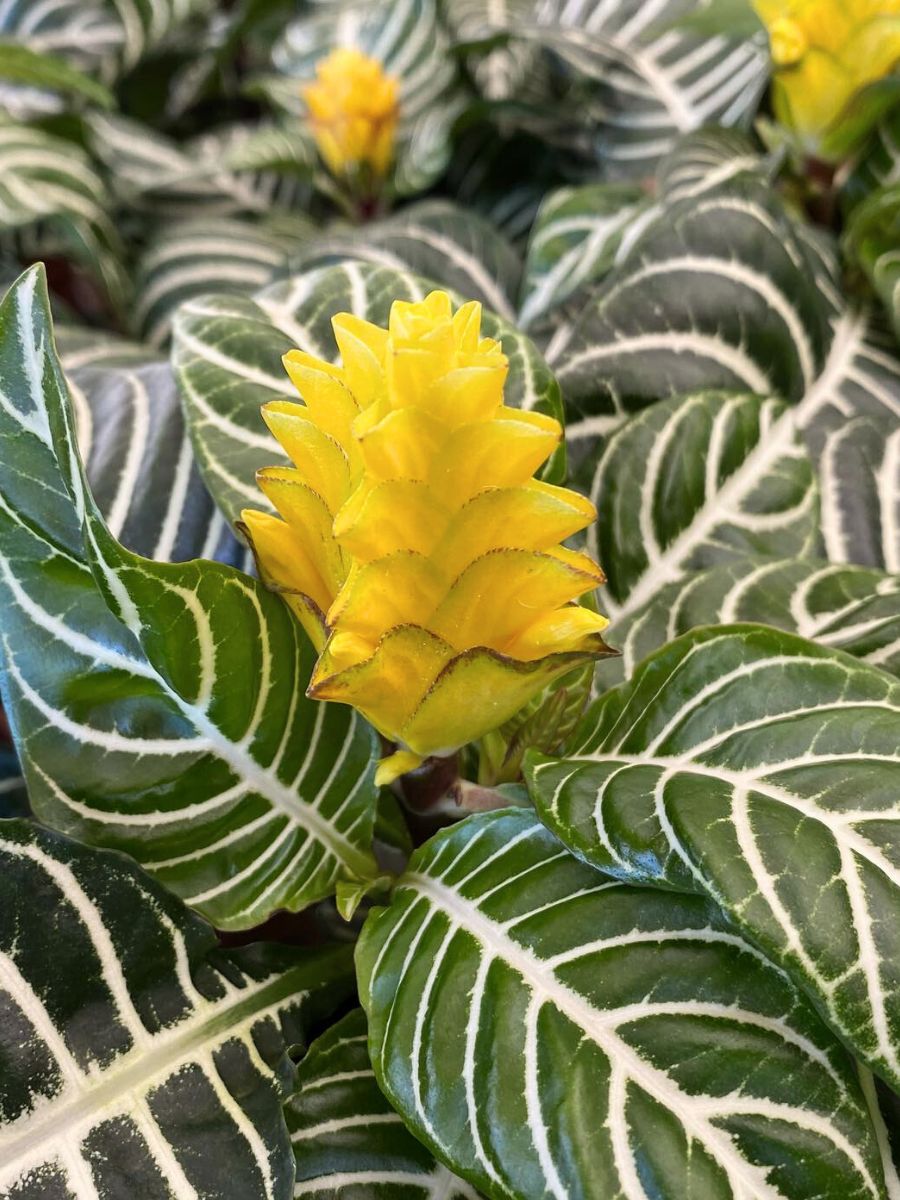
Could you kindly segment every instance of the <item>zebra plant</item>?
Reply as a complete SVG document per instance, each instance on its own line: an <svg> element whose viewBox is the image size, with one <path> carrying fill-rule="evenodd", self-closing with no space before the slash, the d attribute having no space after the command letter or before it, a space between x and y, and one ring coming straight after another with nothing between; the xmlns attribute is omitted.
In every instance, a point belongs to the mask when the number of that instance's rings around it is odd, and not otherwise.
<svg viewBox="0 0 900 1200"><path fill-rule="evenodd" d="M438 1200L900 1200L900 361L896 333L898 163L893 80L876 81L841 125L832 86L823 130L790 106L829 26L804 25L806 7L682 0L332 0L327 4L0 1L0 212L8 289L0 322L0 1200L290 1200L291 1196ZM763 20L771 31L776 125L751 126L771 69ZM852 140L853 161L825 161Z"/></svg>

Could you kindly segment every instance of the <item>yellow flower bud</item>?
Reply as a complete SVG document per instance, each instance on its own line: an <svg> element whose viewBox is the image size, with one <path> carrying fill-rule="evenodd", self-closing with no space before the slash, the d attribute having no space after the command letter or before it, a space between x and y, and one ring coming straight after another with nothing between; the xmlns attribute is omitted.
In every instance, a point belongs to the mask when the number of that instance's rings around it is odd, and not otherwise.
<svg viewBox="0 0 900 1200"><path fill-rule="evenodd" d="M385 175L392 161L399 110L399 84L397 79L385 73L380 62L353 48L338 48L317 65L316 80L302 89L316 143L324 161L336 176L360 166L366 167L379 177Z"/></svg>
<svg viewBox="0 0 900 1200"><path fill-rule="evenodd" d="M445 754L501 725L555 678L608 651L601 636L607 619L574 602L604 580L591 558L559 544L595 519L594 505L577 493L532 478L562 438L561 426L552 416L505 407L502 394L509 364L498 341L480 336L481 306L473 301L453 312L449 295L435 291L420 303L394 302L387 330L345 313L332 320L342 364L338 367L296 350L283 361L304 402L276 401L263 406L263 417L294 465L260 470L258 482L283 519L250 510L241 514L266 583L283 594L320 652L308 693L315 698L350 703L402 749L381 776L386 779L431 754Z"/></svg>
<svg viewBox="0 0 900 1200"><path fill-rule="evenodd" d="M797 134L810 153L827 153L828 135L834 130L848 105L862 88L879 80L891 72L900 59L900 0L754 0L754 6L769 31L771 55L774 67L773 100L777 120Z"/></svg>

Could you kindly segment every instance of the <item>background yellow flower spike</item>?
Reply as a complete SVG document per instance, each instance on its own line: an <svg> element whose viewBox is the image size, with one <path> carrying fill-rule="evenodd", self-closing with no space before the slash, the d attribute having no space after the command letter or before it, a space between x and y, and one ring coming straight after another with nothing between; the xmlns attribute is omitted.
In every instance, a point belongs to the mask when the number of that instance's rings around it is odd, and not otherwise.
<svg viewBox="0 0 900 1200"><path fill-rule="evenodd" d="M343 313L332 321L343 360L339 368L294 351L284 361L303 403L278 402L264 406L265 420L294 465L260 471L259 483L282 518L247 511L242 516L267 584L283 593L312 636L319 655L308 692L312 697L351 704L401 750L381 765L380 778L384 782L430 755L447 754L503 724L549 683L608 650L601 635L607 619L575 602L603 581L602 571L589 557L559 544L597 516L590 501L570 490L540 482L532 477L558 444L563 430L553 418L506 407L502 401L508 363L499 342L480 337L481 305L469 303L454 312L449 296L435 291L419 303L394 302L387 331Z"/></svg>
<svg viewBox="0 0 900 1200"><path fill-rule="evenodd" d="M338 48L317 64L316 79L302 89L311 128L321 155L333 174L339 176L354 168L365 166L377 177L385 176L392 160L399 112L399 80L385 72L380 62L353 48Z"/></svg>
<svg viewBox="0 0 900 1200"><path fill-rule="evenodd" d="M900 0L754 0L754 7L767 28L774 71L773 105L778 121L797 135L808 152L830 158L829 144L848 106L866 86L885 78L900 61Z"/></svg>

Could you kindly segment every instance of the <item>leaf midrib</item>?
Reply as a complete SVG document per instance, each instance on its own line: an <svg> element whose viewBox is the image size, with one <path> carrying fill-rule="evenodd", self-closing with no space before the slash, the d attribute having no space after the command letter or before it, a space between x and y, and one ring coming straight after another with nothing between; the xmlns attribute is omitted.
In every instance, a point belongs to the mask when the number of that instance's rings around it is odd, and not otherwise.
<svg viewBox="0 0 900 1200"><path fill-rule="evenodd" d="M17 1169L33 1169L47 1158L35 1158L35 1151L45 1145L49 1147L73 1133L83 1140L85 1133L99 1121L130 1108L129 1096L137 1091L146 1096L156 1080L161 1084L178 1069L207 1049L212 1050L229 1040L242 1037L245 1027L265 1018L269 1009L290 998L293 1003L301 1003L307 990L296 990L306 971L298 966L256 987L243 988L237 997L228 996L224 1002L209 1002L213 1010L196 1025L197 1011L170 1031L155 1035L160 1041L148 1052L136 1046L97 1077L96 1084L87 1075L88 1085L78 1096L68 1099L57 1098L42 1106L39 1116L28 1114L19 1119L26 1127L20 1135L4 1145L2 1135L3 1164L0 1168L0 1186L5 1179L15 1182ZM7 1126L7 1135L15 1129Z"/></svg>

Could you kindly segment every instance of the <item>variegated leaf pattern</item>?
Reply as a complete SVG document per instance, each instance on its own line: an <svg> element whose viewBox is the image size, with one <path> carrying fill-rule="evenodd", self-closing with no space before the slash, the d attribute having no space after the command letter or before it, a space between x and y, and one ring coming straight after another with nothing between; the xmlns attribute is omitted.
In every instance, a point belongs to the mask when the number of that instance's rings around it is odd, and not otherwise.
<svg viewBox="0 0 900 1200"><path fill-rule="evenodd" d="M519 317L522 328L528 328L536 320L592 284L598 283L612 267L626 231L632 231L641 212L650 210L650 201L639 187L623 184L593 184L557 190L544 200L532 228L528 245Z"/></svg>
<svg viewBox="0 0 900 1200"><path fill-rule="evenodd" d="M153 362L126 366L80 366L67 373L80 452L95 500L113 536L134 552L159 561L182 561L194 558L212 559L247 566L247 555L216 508L201 479L185 427L176 382L168 362Z"/></svg>
<svg viewBox="0 0 900 1200"><path fill-rule="evenodd" d="M385 1200L477 1200L478 1193L436 1161L427 1149L408 1131L379 1088L368 1056L366 1015L358 1008L334 1025L311 1046L299 1068L294 1092L284 1107L296 1161L295 1197L322 1196L338 1198L363 1197Z"/></svg>
<svg viewBox="0 0 900 1200"><path fill-rule="evenodd" d="M265 502L255 482L256 471L284 457L263 426L259 410L263 401L296 397L297 393L282 369L281 357L294 346L331 360L337 354L330 323L334 314L346 310L385 326L394 299L422 299L434 285L409 273L353 261L338 265L313 269L264 290L253 300L232 296L208 296L187 303L178 310L174 322L173 354L195 450L206 483L228 520L235 521L244 506L262 507ZM505 322L486 313L481 326L486 336L499 336L511 363L504 401L508 405L540 409L561 417L558 388L550 372L530 342ZM557 482L564 462L555 454L551 467Z"/></svg>
<svg viewBox="0 0 900 1200"><path fill-rule="evenodd" d="M349 951L338 949L311 951L262 944L226 953L219 949L213 931L122 856L86 847L22 821L0 823L0 1002L4 1011L0 1040L4 1070L0 1101L0 1194L22 1200L122 1200L233 1195L262 1200L289 1200L294 1170L279 1103L292 1078L285 1046L305 1041L307 1025L333 1008L353 989Z"/></svg>
<svg viewBox="0 0 900 1200"><path fill-rule="evenodd" d="M124 248L107 210L108 197L103 182L83 150L74 143L32 127L16 123L0 116L0 236L15 243L25 257L38 257L63 250L100 279L115 300L120 300L127 290L121 263Z"/></svg>
<svg viewBox="0 0 900 1200"><path fill-rule="evenodd" d="M550 91L547 67L542 60L541 48L533 43L509 37L508 31L533 21L535 16L535 0L442 0L441 9L457 48L470 50L479 44L496 40L499 34L507 34L504 44L483 52L467 53L467 65L482 96L489 101L541 102L549 99Z"/></svg>
<svg viewBox="0 0 900 1200"><path fill-rule="evenodd" d="M269 213L273 207L292 208L305 187L304 180L311 166L311 152L302 130L288 132L273 126L230 126L180 145L142 124L117 115L93 113L87 122L93 152L109 173L112 190L124 204L155 218L196 218L199 212L210 218Z"/></svg>
<svg viewBox="0 0 900 1200"><path fill-rule="evenodd" d="M209 7L209 0L128 0L127 4L112 0L47 0L39 5L27 0L6 0L0 9L0 36L58 56L107 81L113 80L121 71L134 65L147 50L159 44L180 24Z"/></svg>
<svg viewBox="0 0 900 1200"><path fill-rule="evenodd" d="M858 156L842 188L843 197L846 203L853 205L880 189L900 183L900 110L895 109L887 115L874 131L864 149Z"/></svg>
<svg viewBox="0 0 900 1200"><path fill-rule="evenodd" d="M428 200L404 208L401 213L382 221L366 223L364 231L338 229L323 236L319 234L301 260L304 268L350 258L417 274L433 280L467 298L480 300L486 307L508 321L515 322L515 307L522 271L520 255L491 222L448 201Z"/></svg>
<svg viewBox="0 0 900 1200"><path fill-rule="evenodd" d="M817 488L809 458L796 433L785 420L788 411L783 402L735 393L704 392L653 404L624 424L609 440L591 481L590 494L601 514L588 533L588 547L607 573L603 605L616 625L644 606L662 588L693 570L748 553L803 557L815 551L818 538Z"/></svg>
<svg viewBox="0 0 900 1200"><path fill-rule="evenodd" d="M832 430L826 438L821 452L819 469L822 513L822 529L827 555L832 562L864 564L900 573L900 421L870 417L857 417Z"/></svg>
<svg viewBox="0 0 900 1200"><path fill-rule="evenodd" d="M266 82L270 97L298 116L306 112L297 80L312 78L317 60L339 46L355 46L382 63L386 71L400 79L400 118L393 186L401 194L420 192L434 182L446 166L450 151L450 130L464 103L444 28L438 18L435 0L387 0L375 6L358 0L336 0L322 9L298 16L289 25L273 50L273 60L282 78Z"/></svg>
<svg viewBox="0 0 900 1200"><path fill-rule="evenodd" d="M138 261L133 323L143 340L155 346L165 345L170 335L172 316L179 305L192 298L212 291L252 294L280 275L289 273L291 264L297 260L312 228L302 217L284 218L276 225L232 218L200 218L168 223L158 230Z"/></svg>
<svg viewBox="0 0 900 1200"><path fill-rule="evenodd" d="M864 567L809 560L735 556L732 560L704 570L689 572L676 582L662 585L642 607L614 620L608 640L621 651L621 658L607 660L597 668L597 686L605 690L632 674L643 658L692 628L708 625L758 621L845 651L874 666L900 676L900 577Z"/></svg>
<svg viewBox="0 0 900 1200"><path fill-rule="evenodd" d="M876 1139L852 1062L791 982L731 928L708 899L618 884L574 860L528 810L517 809L472 817L439 834L415 853L387 908L373 910L356 954L373 1060L381 1086L422 1140L456 1170L493 1197L603 1197L612 1200L653 1200L661 1196L730 1200L782 1200L796 1196L881 1198L886 1195Z"/></svg>
<svg viewBox="0 0 900 1200"><path fill-rule="evenodd" d="M528 770L529 785L541 816L572 850L604 871L625 879L709 894L744 934L790 973L809 994L828 1023L865 1063L896 1087L900 1081L900 808L900 683L889 674L840 652L766 626L708 626L685 635L643 661L628 682L605 695L588 711L565 759L533 759Z"/></svg>
<svg viewBox="0 0 900 1200"><path fill-rule="evenodd" d="M743 125L753 117L768 75L765 47L756 42L720 37L700 37L678 25L679 20L699 6L695 0L553 0L535 5L536 26L512 30L550 49L590 87L586 96L579 95L580 115L596 142L598 163L607 179L640 178L651 172L680 136L704 125Z"/></svg>
<svg viewBox="0 0 900 1200"><path fill-rule="evenodd" d="M3 589L4 706L10 716L36 813L45 822L89 841L124 850L222 928L245 928L258 924L278 908L297 909L331 893L342 876L358 879L376 871L370 848L374 818L373 735L348 709L305 700L313 653L282 601L236 569L213 563L157 564L130 554L114 540L98 516L81 474L64 384L54 352L46 296L38 269L27 272L0 308L0 438L6 448L0 459L0 573Z"/></svg>

